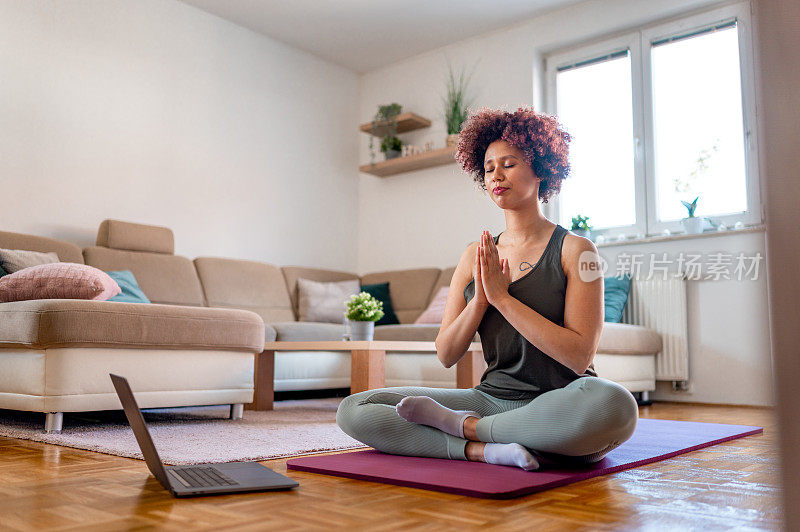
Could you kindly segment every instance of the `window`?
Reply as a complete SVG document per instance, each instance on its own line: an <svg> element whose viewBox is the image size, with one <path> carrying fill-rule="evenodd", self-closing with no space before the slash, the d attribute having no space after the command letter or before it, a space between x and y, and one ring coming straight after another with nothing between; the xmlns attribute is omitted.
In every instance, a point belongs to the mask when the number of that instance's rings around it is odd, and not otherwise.
<svg viewBox="0 0 800 532"><path fill-rule="evenodd" d="M659 234L667 228L672 232L683 232L681 221L689 213L683 203L698 198L694 215L708 218L707 229L721 222L731 227L738 220L746 224L761 223L762 215L757 183L755 142L751 130L754 119L748 7L740 3L547 57L548 112L556 114L573 138L570 148L571 173L548 213L568 228L574 215L587 215L596 232L607 236Z"/></svg>
<svg viewBox="0 0 800 532"><path fill-rule="evenodd" d="M563 66L557 72L557 114L562 122L569 125L569 131L573 138L570 144L571 177L563 182L561 197L562 213L579 213L589 216L595 224L603 227L628 226L635 223L634 194L633 138L631 97L632 93L630 70L631 61L629 50L624 50L583 64ZM614 190L615 194L605 194L604 190ZM605 139L599 143L593 139ZM604 201L593 201L601 197Z"/></svg>

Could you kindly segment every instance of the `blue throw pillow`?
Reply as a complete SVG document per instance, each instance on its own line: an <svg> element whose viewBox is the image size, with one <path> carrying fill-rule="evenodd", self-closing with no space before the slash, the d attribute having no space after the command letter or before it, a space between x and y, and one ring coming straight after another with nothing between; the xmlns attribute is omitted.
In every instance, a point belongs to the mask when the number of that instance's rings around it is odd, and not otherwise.
<svg viewBox="0 0 800 532"><path fill-rule="evenodd" d="M615 276L604 278L604 291L605 313L604 322L619 323L622 318L623 312L627 302L631 284L631 277L628 275L620 277Z"/></svg>
<svg viewBox="0 0 800 532"><path fill-rule="evenodd" d="M384 283L365 285L361 285L361 291L367 292L379 301L383 303L382 309L384 312L384 316L379 320L375 322L375 326L381 325L398 324L400 323L393 309L389 289L389 282Z"/></svg>
<svg viewBox="0 0 800 532"><path fill-rule="evenodd" d="M108 301L136 303L150 303L150 301L143 292L139 286L132 272L127 270L121 271L110 271L106 272L121 288L121 293L109 299Z"/></svg>

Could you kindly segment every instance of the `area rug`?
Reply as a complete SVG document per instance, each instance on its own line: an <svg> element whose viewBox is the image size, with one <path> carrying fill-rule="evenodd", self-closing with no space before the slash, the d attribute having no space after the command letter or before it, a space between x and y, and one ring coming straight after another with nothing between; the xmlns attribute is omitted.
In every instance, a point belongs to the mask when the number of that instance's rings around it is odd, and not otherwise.
<svg viewBox="0 0 800 532"><path fill-rule="evenodd" d="M762 427L651 419L640 419L634 435L619 447L610 452L603 460L592 465L572 468L545 466L536 471L528 472L515 467L499 466L476 462L391 455L372 450L316 457L295 458L287 461L287 469L311 472L483 498L512 498L643 465L734 439L762 432Z"/></svg>
<svg viewBox="0 0 800 532"><path fill-rule="evenodd" d="M346 435L334 422L340 398L276 401L274 411L245 411L243 419L235 421L228 419L229 406L194 407L142 410L161 460L168 464L177 465L213 462L244 461L255 461L329 451L367 447ZM38 413L0 410L0 436L24 439L133 458L144 459L122 411L83 413L65 413L62 434L47 434L43 432L44 414Z"/></svg>

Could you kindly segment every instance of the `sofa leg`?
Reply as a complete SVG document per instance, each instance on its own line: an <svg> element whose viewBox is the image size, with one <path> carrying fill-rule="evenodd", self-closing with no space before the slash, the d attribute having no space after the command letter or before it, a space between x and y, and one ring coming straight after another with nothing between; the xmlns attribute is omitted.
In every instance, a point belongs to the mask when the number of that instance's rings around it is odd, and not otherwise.
<svg viewBox="0 0 800 532"><path fill-rule="evenodd" d="M45 426L45 433L61 433L63 422L63 412L53 412L51 413L46 413Z"/></svg>
<svg viewBox="0 0 800 532"><path fill-rule="evenodd" d="M243 416L244 404L240 403L235 404L230 404L230 419L235 420L242 419Z"/></svg>
<svg viewBox="0 0 800 532"><path fill-rule="evenodd" d="M642 391L635 394L636 399L639 406L648 406L653 404L649 397L649 391Z"/></svg>

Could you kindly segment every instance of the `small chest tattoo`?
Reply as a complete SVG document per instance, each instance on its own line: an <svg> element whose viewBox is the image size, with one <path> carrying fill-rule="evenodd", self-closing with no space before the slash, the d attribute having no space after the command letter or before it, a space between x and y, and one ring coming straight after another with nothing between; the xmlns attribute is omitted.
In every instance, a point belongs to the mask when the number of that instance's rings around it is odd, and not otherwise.
<svg viewBox="0 0 800 532"><path fill-rule="evenodd" d="M534 267L532 266L529 262L523 261L520 265L520 271L526 271Z"/></svg>

